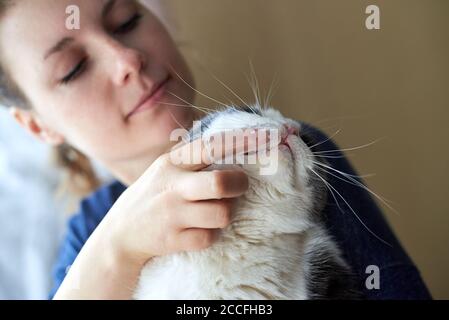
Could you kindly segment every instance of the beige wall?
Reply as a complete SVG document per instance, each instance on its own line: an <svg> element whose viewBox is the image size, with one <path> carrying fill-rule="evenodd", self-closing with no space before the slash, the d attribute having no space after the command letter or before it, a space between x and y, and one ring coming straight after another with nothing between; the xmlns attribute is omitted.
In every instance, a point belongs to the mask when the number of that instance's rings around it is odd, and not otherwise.
<svg viewBox="0 0 449 320"><path fill-rule="evenodd" d="M268 89L275 73L280 81L273 104L288 116L314 123L330 134L341 128L335 139L343 147L358 146L380 138L385 138L373 146L353 152L351 158L360 173L377 173L367 180L370 187L392 201L399 214L385 209L386 215L408 251L420 268L435 298L449 298L449 260L448 256L449 230L449 169L448 130L449 110L449 5L448 0L339 0L309 0L171 0L178 17L182 40L188 42L183 49L195 72L199 89L220 100L226 91L207 73L212 72L247 99L252 98L244 74L249 72L249 58L253 62L263 88ZM369 31L364 28L365 7L371 3L381 7L381 31ZM212 104L204 99L198 99L201 105Z"/></svg>

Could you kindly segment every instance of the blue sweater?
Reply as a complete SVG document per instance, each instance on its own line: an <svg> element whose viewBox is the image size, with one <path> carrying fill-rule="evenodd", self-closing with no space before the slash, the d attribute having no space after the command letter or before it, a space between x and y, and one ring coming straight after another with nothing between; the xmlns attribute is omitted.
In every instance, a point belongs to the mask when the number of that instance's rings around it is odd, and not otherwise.
<svg viewBox="0 0 449 320"><path fill-rule="evenodd" d="M326 226L342 250L345 258L356 275L359 288L366 299L430 299L431 297L416 267L402 247L384 218L382 213L368 192L359 187L331 176L327 180L346 200L364 223L375 234L390 244L385 244L371 234L367 230L355 216L343 200L335 198L329 193L328 203L324 211ZM81 202L79 212L69 220L66 237L61 247L58 259L54 268L54 286L50 294L51 299L62 282L68 268L74 261L84 244L118 198L127 187L117 181L99 189ZM348 161L338 151L332 154L335 158L327 159L329 165L336 169L353 175L356 174ZM309 130L315 141L327 141L318 146L319 150L338 150L337 146L320 131L307 125L305 130ZM379 289L366 285L367 278L373 274L373 270L367 270L367 266L378 266L380 284Z"/></svg>

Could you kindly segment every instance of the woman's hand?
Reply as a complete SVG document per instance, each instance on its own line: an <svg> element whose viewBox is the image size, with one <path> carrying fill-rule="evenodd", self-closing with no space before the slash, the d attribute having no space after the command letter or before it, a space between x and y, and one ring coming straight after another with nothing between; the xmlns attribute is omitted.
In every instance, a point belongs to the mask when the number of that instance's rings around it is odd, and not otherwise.
<svg viewBox="0 0 449 320"><path fill-rule="evenodd" d="M199 146L198 141L161 156L151 165L143 175L122 194L108 214L109 226L113 226L110 232L113 245L126 257L131 257L143 263L152 257L182 251L200 250L209 247L214 241L217 229L225 228L230 223L233 199L243 194L248 189L248 178L242 170L198 171L208 166L211 162L206 148L201 144L201 163L195 164L185 163L181 165L175 165L172 160L176 152L178 156L186 155L192 146Z"/></svg>
<svg viewBox="0 0 449 320"><path fill-rule="evenodd" d="M203 249L213 244L216 231L227 226L231 219L233 199L243 194L248 188L248 178L241 170L199 171L210 165L214 161L201 141L196 141L161 156L147 169L145 173L122 194L84 245L56 294L54 299L126 299L131 298L143 265L153 257L182 251ZM258 145L247 144L252 139L236 139L243 142L243 145L228 146L219 157L224 158L232 154L248 151L255 151ZM185 157L194 145L202 145L201 152L201 160L198 164L185 162L175 165L173 158Z"/></svg>

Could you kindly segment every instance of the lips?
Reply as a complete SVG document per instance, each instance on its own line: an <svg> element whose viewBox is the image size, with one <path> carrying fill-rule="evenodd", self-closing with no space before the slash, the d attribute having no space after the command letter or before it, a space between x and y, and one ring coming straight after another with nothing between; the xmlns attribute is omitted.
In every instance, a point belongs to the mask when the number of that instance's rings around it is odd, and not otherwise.
<svg viewBox="0 0 449 320"><path fill-rule="evenodd" d="M281 140L279 145L288 148L289 151L292 152L292 148L289 141L289 137L292 136L298 136L299 134L299 130L295 127L288 125L284 125L285 130L284 131L281 137Z"/></svg>
<svg viewBox="0 0 449 320"><path fill-rule="evenodd" d="M167 76L165 79L158 83L153 86L150 92L148 92L144 93L139 101L131 111L126 115L125 119L127 120L132 116L137 113L141 111L149 109L153 107L157 101L157 100L164 92L165 86L170 79L170 76Z"/></svg>
<svg viewBox="0 0 449 320"><path fill-rule="evenodd" d="M289 140L290 133L285 133L287 134L283 135L279 144L279 146L283 146L287 148L291 151L292 151L291 147L288 140Z"/></svg>
<svg viewBox="0 0 449 320"><path fill-rule="evenodd" d="M292 149L289 143L287 138L285 139L282 141L281 140L280 146L284 146L285 147L291 152L292 152Z"/></svg>

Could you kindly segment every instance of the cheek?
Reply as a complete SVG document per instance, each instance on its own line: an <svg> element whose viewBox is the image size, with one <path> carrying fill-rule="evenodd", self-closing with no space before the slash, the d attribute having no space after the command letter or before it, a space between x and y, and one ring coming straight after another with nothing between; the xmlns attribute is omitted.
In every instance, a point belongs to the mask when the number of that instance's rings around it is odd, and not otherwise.
<svg viewBox="0 0 449 320"><path fill-rule="evenodd" d="M193 120L193 113L191 109L183 108L179 108L168 106L162 106L162 110L161 114L160 119L156 120L153 125L161 137L168 139L171 133L178 128L182 128L187 130L192 126Z"/></svg>
<svg viewBox="0 0 449 320"><path fill-rule="evenodd" d="M119 110L111 103L113 102L105 101L105 97L99 97L84 95L76 99L76 100L65 105L62 116L65 120L66 127L71 127L78 131L95 132L99 132L103 131L107 132L118 126L122 123L122 117Z"/></svg>
<svg viewBox="0 0 449 320"><path fill-rule="evenodd" d="M157 116L152 125L157 127L168 136L172 131L178 128L183 128L188 130L192 127L194 119L197 114L194 108L185 104L188 103L192 103L194 96L194 91L182 83L173 79L173 81L167 90L182 98L181 100L167 93L163 101L167 103L165 104L162 102Z"/></svg>
<svg viewBox="0 0 449 320"><path fill-rule="evenodd" d="M124 130L124 126L121 115L115 106L108 100L105 101L105 97L89 91L84 94L76 95L72 98L57 99L52 105L51 110L45 111L53 128L63 135L68 143L87 153L91 153L96 149L101 148L102 145L107 145L111 137Z"/></svg>
<svg viewBox="0 0 449 320"><path fill-rule="evenodd" d="M151 53L154 59L167 66L172 73L172 67L181 78L192 86L194 86L194 80L190 70L183 56L179 50L177 45L167 31L161 27L156 30L151 29L144 34L141 38L142 38L141 42L147 43L146 47L146 51ZM148 34L153 34L152 38L148 40Z"/></svg>

